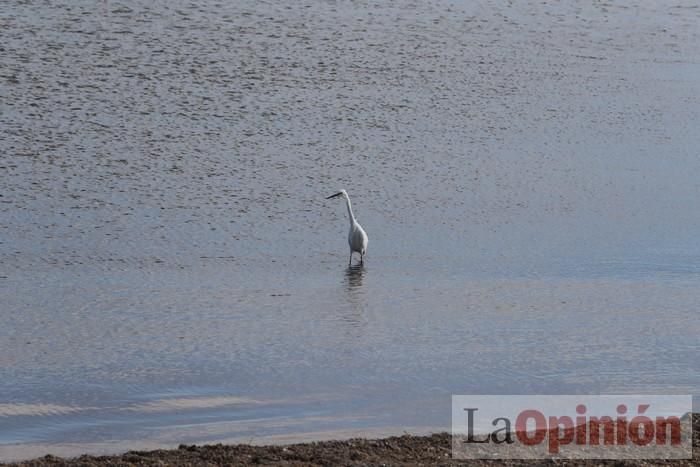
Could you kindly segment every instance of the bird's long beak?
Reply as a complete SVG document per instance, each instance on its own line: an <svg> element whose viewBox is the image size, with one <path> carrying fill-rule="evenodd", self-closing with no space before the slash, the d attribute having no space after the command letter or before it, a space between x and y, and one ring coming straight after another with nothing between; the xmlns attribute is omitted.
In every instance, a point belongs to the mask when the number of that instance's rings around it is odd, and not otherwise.
<svg viewBox="0 0 700 467"><path fill-rule="evenodd" d="M342 192L339 192L326 198L327 199L329 199L342 195Z"/></svg>

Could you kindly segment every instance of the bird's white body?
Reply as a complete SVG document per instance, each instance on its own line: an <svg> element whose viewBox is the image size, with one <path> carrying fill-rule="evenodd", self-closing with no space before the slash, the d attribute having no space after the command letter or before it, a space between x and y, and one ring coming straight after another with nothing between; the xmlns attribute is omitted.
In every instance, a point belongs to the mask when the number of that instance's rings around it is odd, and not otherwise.
<svg viewBox="0 0 700 467"><path fill-rule="evenodd" d="M368 242L368 237L365 231L357 221L352 210L351 202L347 193L345 190L341 190L340 192L329 197L329 198L341 196L345 199L350 223L350 227L348 235L348 242L350 249L350 259L349 263L352 264L352 254L357 251L361 256L361 265L363 262L363 257L367 250Z"/></svg>
<svg viewBox="0 0 700 467"><path fill-rule="evenodd" d="M360 253L362 256L366 253L368 242L368 236L359 223L355 222L351 225L348 236L348 241L351 253L356 252Z"/></svg>

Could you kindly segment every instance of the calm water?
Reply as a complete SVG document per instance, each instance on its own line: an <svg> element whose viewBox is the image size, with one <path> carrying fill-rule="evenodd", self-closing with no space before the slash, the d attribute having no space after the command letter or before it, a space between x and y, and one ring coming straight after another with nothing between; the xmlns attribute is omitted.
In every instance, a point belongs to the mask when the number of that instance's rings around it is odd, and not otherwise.
<svg viewBox="0 0 700 467"><path fill-rule="evenodd" d="M700 132L700 9L690 1L545 5L434 0L430 2L309 2L291 6L254 2L65 2L61 5L9 2L0 13L0 460L224 441L268 442L448 429L451 393L700 393L699 335L700 279ZM371 240L365 268L347 268L346 213L343 202L323 198L345 187Z"/></svg>

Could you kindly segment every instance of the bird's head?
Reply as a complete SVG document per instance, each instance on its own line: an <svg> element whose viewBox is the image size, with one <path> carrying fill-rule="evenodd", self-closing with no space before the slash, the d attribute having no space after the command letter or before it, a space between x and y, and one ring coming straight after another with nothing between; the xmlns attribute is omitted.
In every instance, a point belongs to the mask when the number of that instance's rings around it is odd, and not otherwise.
<svg viewBox="0 0 700 467"><path fill-rule="evenodd" d="M347 190L341 189L339 192L328 197L325 199L329 199L339 197L348 198L348 195L346 191Z"/></svg>

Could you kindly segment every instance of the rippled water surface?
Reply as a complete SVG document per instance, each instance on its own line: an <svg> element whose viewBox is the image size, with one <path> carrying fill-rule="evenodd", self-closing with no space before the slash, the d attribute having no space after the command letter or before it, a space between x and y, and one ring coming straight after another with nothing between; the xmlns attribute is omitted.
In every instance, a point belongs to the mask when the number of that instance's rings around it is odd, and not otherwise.
<svg viewBox="0 0 700 467"><path fill-rule="evenodd" d="M700 9L692 2L505 3L493 1L365 2L71 2L8 2L0 16L0 460L54 453L65 455L221 441L267 442L448 429L450 394L574 393L700 393L698 350L700 291L700 134L697 130L700 108ZM371 240L365 266L347 268L346 212L342 202L324 198L345 187Z"/></svg>

